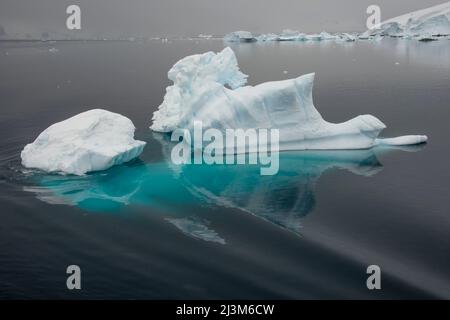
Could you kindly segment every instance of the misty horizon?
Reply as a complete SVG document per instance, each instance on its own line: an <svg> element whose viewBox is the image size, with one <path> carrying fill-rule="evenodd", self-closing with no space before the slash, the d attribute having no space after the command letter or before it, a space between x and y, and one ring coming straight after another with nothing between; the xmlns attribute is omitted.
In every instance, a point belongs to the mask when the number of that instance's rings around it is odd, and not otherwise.
<svg viewBox="0 0 450 320"><path fill-rule="evenodd" d="M3 0L0 6L0 37L5 39L23 38L70 37L81 38L98 37L113 38L136 37L187 37L202 34L222 35L237 30L247 30L257 34L262 33L279 32L285 29L292 29L304 32L318 32L322 31L339 32L364 31L367 17L366 8L372 4L380 5L382 21L399 15L443 3L438 0L390 1L386 0L368 1L345 0L338 3L329 0L303 1L282 0L277 2L262 0L233 1L179 0L154 1L132 0L125 5L119 0L99 0L94 3L86 0L72 1L43 0L38 3L29 1L19 3L12 0ZM67 30L66 25L66 7L72 4L79 5L82 11L82 30Z"/></svg>

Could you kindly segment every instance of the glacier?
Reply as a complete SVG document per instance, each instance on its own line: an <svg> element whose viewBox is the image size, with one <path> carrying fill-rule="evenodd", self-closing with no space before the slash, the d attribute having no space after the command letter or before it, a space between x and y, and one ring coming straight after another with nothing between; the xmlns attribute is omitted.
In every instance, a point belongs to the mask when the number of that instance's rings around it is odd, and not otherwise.
<svg viewBox="0 0 450 320"><path fill-rule="evenodd" d="M342 123L332 123L324 120L313 104L312 92L315 74L311 73L293 79L263 83L255 86L245 86L248 77L240 71L235 54L231 48L227 47L217 54L212 52L188 56L177 62L167 74L174 84L168 87L162 103L153 115L151 129L158 132L172 132L177 129L193 131L194 123L200 121L205 129L213 128L225 133L227 129L279 129L279 150L314 150L365 149L380 145L401 145L418 144L428 141L425 135L417 135L386 139L377 138L386 126L378 119L371 115L361 115ZM229 154L231 150L223 150Z"/></svg>
<svg viewBox="0 0 450 320"><path fill-rule="evenodd" d="M130 161L141 154L146 143L142 141L134 140L135 128L131 120L119 114L100 109L92 109L50 126L39 135L34 142L26 145L21 153L22 166L29 168L38 169L48 172L79 175L94 171L105 170L115 165Z"/></svg>
<svg viewBox="0 0 450 320"><path fill-rule="evenodd" d="M380 27L376 29L366 31L362 36L363 37L378 35L405 38L418 38L418 40L429 39L437 40L433 37L445 37L450 35L450 1L442 4L419 10L396 17L387 20L381 23Z"/></svg>

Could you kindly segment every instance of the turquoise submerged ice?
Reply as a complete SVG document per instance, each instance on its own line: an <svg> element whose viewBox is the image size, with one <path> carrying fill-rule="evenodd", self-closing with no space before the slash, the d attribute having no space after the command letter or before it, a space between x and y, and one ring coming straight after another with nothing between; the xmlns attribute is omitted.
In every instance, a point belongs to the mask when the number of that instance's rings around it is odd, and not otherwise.
<svg viewBox="0 0 450 320"><path fill-rule="evenodd" d="M61 122L55 123L41 133L34 142L26 145L21 154L22 164L28 168L34 168L49 172L81 175L89 172L103 170L122 163L132 160L140 155L146 143L134 139L135 128L131 120L119 114L100 109L94 109L79 114Z"/></svg>
<svg viewBox="0 0 450 320"><path fill-rule="evenodd" d="M370 148L380 144L387 145L405 145L425 142L428 137L415 135L386 140L377 138L385 126L380 120L371 115L361 115L342 123L332 123L324 120L313 104L312 94L314 74L307 74L293 79L263 83L256 86L245 86L247 76L240 71L235 54L230 48L226 48L218 53L209 52L185 57L174 65L168 73L168 77L175 83L168 88L163 102L153 116L152 130L159 132L171 132L177 129L189 129L192 133L195 120L201 122L204 130L211 128L217 129L225 134L227 129L244 129L251 128L278 129L280 137L279 150L319 150L342 149L361 149Z"/></svg>
<svg viewBox="0 0 450 320"><path fill-rule="evenodd" d="M383 169L373 150L333 151L311 151L287 152L280 154L280 173L272 176L261 176L257 165L188 165L174 166L170 159L170 151L174 144L161 138L160 142L163 149L163 161L152 163L145 163L138 159L123 165L116 166L103 172L98 172L82 176L40 175L32 176L32 184L24 189L36 194L37 198L49 204L75 205L89 211L111 212L129 205L146 206L154 208L156 212L169 213L174 217L185 218L195 214L192 210L186 210L186 207L195 206L238 208L281 225L294 225L285 219L305 216L313 209L315 202L315 188L324 172L336 170L344 170L365 177L373 176Z"/></svg>

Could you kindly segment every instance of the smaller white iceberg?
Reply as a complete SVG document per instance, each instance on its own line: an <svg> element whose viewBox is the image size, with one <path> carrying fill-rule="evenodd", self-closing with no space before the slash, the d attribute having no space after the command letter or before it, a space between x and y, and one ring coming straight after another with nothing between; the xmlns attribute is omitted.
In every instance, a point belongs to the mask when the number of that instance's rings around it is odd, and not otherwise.
<svg viewBox="0 0 450 320"><path fill-rule="evenodd" d="M119 114L100 109L94 109L79 114L68 119L54 124L42 132L33 143L26 145L21 153L21 157L23 166L51 172L80 175L94 171L105 170L115 165L127 162L137 157L141 154L146 143L134 139L135 128L131 120Z"/></svg>

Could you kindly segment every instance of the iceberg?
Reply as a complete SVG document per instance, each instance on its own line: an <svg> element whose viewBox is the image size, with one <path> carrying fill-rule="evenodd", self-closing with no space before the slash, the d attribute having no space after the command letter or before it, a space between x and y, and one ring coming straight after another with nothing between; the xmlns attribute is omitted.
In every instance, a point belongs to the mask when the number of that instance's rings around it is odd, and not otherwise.
<svg viewBox="0 0 450 320"><path fill-rule="evenodd" d="M163 102L158 109L153 115L153 123L150 129L160 132L170 132L179 127L185 112L190 111L185 107L192 106L198 102L199 94L204 96L204 98L208 98L209 93L214 93L214 89L220 91L226 84L232 89L238 88L245 84L248 76L239 71L236 57L231 49L228 47L219 54L208 52L204 54L194 55L186 57L176 63L168 72L168 78L174 82L174 85L166 88L166 94ZM202 88L202 84L208 84L207 87Z"/></svg>
<svg viewBox="0 0 450 320"><path fill-rule="evenodd" d="M379 35L395 37L418 37L422 38L425 37L429 38L435 36L446 36L450 35L450 1L439 5L405 14L382 22L379 28L377 29L366 31L365 36L369 35Z"/></svg>
<svg viewBox="0 0 450 320"><path fill-rule="evenodd" d="M323 39L321 34L310 34L305 36L306 40L314 41L318 41L325 40Z"/></svg>
<svg viewBox="0 0 450 320"><path fill-rule="evenodd" d="M424 42L435 41L439 40L439 37L435 36L428 35L424 34L424 35L419 36L415 38L416 40Z"/></svg>
<svg viewBox="0 0 450 320"><path fill-rule="evenodd" d="M199 33L198 38L205 39L207 39L208 40L213 38L213 35L207 34L200 34Z"/></svg>
<svg viewBox="0 0 450 320"><path fill-rule="evenodd" d="M353 42L357 40L357 36L349 33L342 33L337 35L337 40L349 42Z"/></svg>
<svg viewBox="0 0 450 320"><path fill-rule="evenodd" d="M356 41L357 36L347 33L338 34L340 33L333 34L325 31L323 31L320 33L308 34L295 30L289 29L285 29L279 34L271 33L265 34L261 34L257 36L252 35L250 32L244 31L237 31L227 34L224 38L224 42L252 42L256 41L261 42L276 41L280 42L287 41L295 41L299 42L310 41L328 41L332 40L341 41Z"/></svg>
<svg viewBox="0 0 450 320"><path fill-rule="evenodd" d="M186 57L177 62L168 73L168 78L175 83L168 87L163 102L153 115L151 129L158 132L171 132L177 129L186 129L193 133L194 123L201 122L204 129L214 128L225 134L227 129L279 129L279 150L318 150L341 149L362 149L369 148L382 144L417 144L427 141L427 136L412 136L390 140L379 139L378 136L385 126L380 120L371 115L361 115L342 123L331 123L323 119L313 104L312 93L315 73L304 75L294 79L262 83L255 86L244 86L248 77L240 71L233 51L228 47L217 53L209 52Z"/></svg>
<svg viewBox="0 0 450 320"><path fill-rule="evenodd" d="M307 35L298 31L289 29L284 29L281 34L277 37L277 41L302 41L307 40Z"/></svg>
<svg viewBox="0 0 450 320"><path fill-rule="evenodd" d="M262 34L258 36L255 37L256 41L264 42L273 41L277 41L278 37L278 35L274 33L269 33L267 34Z"/></svg>
<svg viewBox="0 0 450 320"><path fill-rule="evenodd" d="M333 40L337 39L337 36L329 33L325 31L322 31L320 34L320 39L323 40Z"/></svg>
<svg viewBox="0 0 450 320"><path fill-rule="evenodd" d="M224 39L227 42L253 42L258 40L253 36L251 32L245 31L236 31L231 33L230 33L225 36Z"/></svg>
<svg viewBox="0 0 450 320"><path fill-rule="evenodd" d="M141 154L146 143L142 141L134 140L135 128L131 120L119 114L100 109L94 109L79 114L50 126L39 135L34 142L26 145L21 153L21 157L23 166L50 172L79 175L94 171L105 170L115 165L130 161Z"/></svg>

